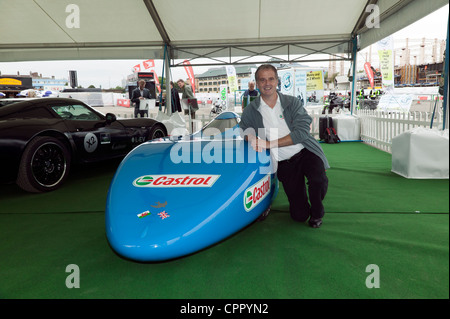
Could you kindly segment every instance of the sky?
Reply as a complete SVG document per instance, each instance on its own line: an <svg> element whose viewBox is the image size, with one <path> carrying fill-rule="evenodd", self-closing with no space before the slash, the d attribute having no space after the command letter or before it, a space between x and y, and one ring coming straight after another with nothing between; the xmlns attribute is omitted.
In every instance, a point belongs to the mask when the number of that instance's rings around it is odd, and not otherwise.
<svg viewBox="0 0 450 319"><path fill-rule="evenodd" d="M143 60L98 60L94 61L40 61L0 63L0 70L2 75L22 74L28 74L31 72L38 72L44 77L51 77L68 79L68 70L77 70L78 84L84 87L91 85L105 89L122 86L122 80L132 73L133 68L136 64L140 64ZM394 39L415 38L431 38L446 39L449 4L434 12L413 24L393 34ZM171 75L172 79L176 80L180 78L187 79L187 75L183 67L171 68ZM161 77L162 67L162 60L155 60L155 70ZM212 67L194 67L194 74L200 74ZM328 67L328 62L323 62L323 67Z"/></svg>

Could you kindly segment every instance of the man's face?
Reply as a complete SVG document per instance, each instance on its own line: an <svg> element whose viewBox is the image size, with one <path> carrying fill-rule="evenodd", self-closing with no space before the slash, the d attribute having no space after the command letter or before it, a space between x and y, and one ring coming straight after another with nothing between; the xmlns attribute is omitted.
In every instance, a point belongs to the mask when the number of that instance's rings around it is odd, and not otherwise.
<svg viewBox="0 0 450 319"><path fill-rule="evenodd" d="M145 88L145 82L139 82L139 87L141 90Z"/></svg>
<svg viewBox="0 0 450 319"><path fill-rule="evenodd" d="M178 86L178 87L183 88L184 86L184 82L180 81L177 82Z"/></svg>
<svg viewBox="0 0 450 319"><path fill-rule="evenodd" d="M255 83L251 82L249 84L249 90L252 91L255 89Z"/></svg>
<svg viewBox="0 0 450 319"><path fill-rule="evenodd" d="M257 86L260 91L262 97L270 97L277 93L278 80L276 75L274 71L270 69L263 69L258 72L258 79L256 80Z"/></svg>

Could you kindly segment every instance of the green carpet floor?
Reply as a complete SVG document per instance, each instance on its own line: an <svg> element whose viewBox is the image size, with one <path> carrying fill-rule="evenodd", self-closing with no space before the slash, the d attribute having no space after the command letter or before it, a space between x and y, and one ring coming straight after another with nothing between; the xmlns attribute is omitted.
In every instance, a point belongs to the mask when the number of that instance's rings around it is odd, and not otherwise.
<svg viewBox="0 0 450 319"><path fill-rule="evenodd" d="M162 263L138 263L125 260L115 254L107 244L104 226L104 211L107 191L118 161L76 168L63 188L48 194L26 194L14 185L0 185L0 298L13 299L32 298L55 299L139 298L164 299L220 299L224 298L279 299L399 299L445 299L449 298L449 180L409 180L390 172L391 155L360 143L342 143L338 145L322 145L332 167L327 172L330 182L329 190L325 201L326 213L321 229L313 229L302 223L295 223L290 219L285 194L281 188L270 215L264 222L256 222L229 238L211 247L189 256ZM67 288L65 284L67 276L66 265L77 264L80 270L80 288ZM370 274L365 268L371 264L378 265L380 274L380 287L368 289L365 281Z"/></svg>

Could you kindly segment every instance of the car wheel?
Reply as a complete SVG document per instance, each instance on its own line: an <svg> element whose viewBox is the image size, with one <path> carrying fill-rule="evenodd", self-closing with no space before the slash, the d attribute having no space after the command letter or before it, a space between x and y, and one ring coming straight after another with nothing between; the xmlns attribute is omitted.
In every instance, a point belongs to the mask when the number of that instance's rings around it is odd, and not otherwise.
<svg viewBox="0 0 450 319"><path fill-rule="evenodd" d="M17 181L17 185L26 191L31 192L43 192L55 190L64 182L68 175L70 167L70 154L63 142L53 137L43 136L38 136L29 143L24 152L20 163Z"/></svg>
<svg viewBox="0 0 450 319"><path fill-rule="evenodd" d="M162 138L166 136L167 136L167 134L165 128L160 124L154 124L149 133L149 137L148 140L154 140L152 139Z"/></svg>

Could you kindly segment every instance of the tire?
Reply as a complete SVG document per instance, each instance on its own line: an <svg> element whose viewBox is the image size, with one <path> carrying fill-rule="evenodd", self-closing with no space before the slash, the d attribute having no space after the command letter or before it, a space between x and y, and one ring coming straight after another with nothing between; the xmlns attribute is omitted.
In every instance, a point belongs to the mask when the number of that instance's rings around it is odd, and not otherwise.
<svg viewBox="0 0 450 319"><path fill-rule="evenodd" d="M152 126L149 133L148 140L154 140L152 139L162 138L168 135L164 126L160 124L156 124Z"/></svg>
<svg viewBox="0 0 450 319"><path fill-rule="evenodd" d="M52 191L60 187L67 177L70 169L70 154L64 143L54 137L44 136L39 136L30 141L22 155L16 184L25 191L37 193Z"/></svg>

